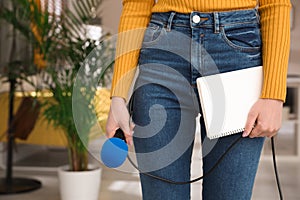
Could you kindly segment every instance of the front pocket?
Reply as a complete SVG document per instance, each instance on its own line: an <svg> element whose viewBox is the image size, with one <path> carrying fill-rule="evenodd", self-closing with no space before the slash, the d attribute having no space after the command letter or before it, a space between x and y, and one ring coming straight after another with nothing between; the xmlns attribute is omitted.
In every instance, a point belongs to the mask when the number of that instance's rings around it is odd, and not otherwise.
<svg viewBox="0 0 300 200"><path fill-rule="evenodd" d="M226 44L235 49L236 50L244 52L256 52L260 51L261 47L261 37L260 30L258 24L254 23L250 23L248 24L239 24L229 25L223 26L220 28L222 37Z"/></svg>
<svg viewBox="0 0 300 200"><path fill-rule="evenodd" d="M155 22L151 21L148 26L145 32L143 41L143 45L149 45L154 43L159 40L159 39L161 36L164 29L164 25L158 22Z"/></svg>

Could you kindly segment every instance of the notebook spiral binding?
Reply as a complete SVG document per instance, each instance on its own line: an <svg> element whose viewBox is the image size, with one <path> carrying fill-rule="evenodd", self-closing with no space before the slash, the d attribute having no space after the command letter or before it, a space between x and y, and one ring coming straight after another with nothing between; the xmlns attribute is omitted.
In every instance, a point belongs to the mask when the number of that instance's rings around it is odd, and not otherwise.
<svg viewBox="0 0 300 200"><path fill-rule="evenodd" d="M216 135L213 136L209 139L214 139L222 137L231 135L242 132L246 129L244 128L240 128L238 129L226 132Z"/></svg>

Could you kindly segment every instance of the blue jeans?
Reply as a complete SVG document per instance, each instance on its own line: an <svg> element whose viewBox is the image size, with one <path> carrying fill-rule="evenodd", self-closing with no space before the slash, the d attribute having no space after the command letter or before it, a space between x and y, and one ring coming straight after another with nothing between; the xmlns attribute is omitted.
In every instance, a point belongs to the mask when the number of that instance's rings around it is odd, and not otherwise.
<svg viewBox="0 0 300 200"><path fill-rule="evenodd" d="M254 9L238 11L211 13L193 12L189 14L184 14L172 12L164 13L153 13L144 37L139 59L139 74L135 84L132 100L132 118L136 125L134 132L134 143L138 165L141 171L146 172L175 181L190 181L190 166L195 134L196 118L201 109L196 83L196 78L203 76L262 65L261 52L261 38L258 12ZM204 200L250 200L254 181L264 140L264 138L244 138L227 154L225 158L212 173L203 180L203 189L202 196ZM190 199L190 184L176 185L163 182L141 174L140 175L144 200L185 200ZM210 141L206 136L203 118L200 116L203 162L203 172L206 173L240 134L233 135Z"/></svg>

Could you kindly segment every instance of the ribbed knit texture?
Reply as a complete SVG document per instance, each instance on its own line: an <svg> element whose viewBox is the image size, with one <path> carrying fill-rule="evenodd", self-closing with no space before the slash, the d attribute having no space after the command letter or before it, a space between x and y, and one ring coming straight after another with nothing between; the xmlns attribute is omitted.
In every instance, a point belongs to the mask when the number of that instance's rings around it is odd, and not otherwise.
<svg viewBox="0 0 300 200"><path fill-rule="evenodd" d="M159 0L156 4L154 0L123 0L123 9L119 26L119 35L116 56L112 86L112 96L119 96L127 99L129 90L138 64L139 51L142 41L144 31L150 20L151 12L166 12L173 11L181 13L189 13L193 11L205 12L250 9L256 7L256 0L165 0ZM263 55L264 81L261 98L279 99L285 101L286 95L286 81L290 43L290 0L259 0L259 10L261 17L261 28L263 47L262 51Z"/></svg>

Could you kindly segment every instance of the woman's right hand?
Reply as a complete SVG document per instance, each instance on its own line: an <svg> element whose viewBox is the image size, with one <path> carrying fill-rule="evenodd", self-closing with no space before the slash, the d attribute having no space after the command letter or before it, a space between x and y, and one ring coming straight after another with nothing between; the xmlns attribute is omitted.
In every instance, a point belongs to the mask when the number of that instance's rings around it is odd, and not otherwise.
<svg viewBox="0 0 300 200"><path fill-rule="evenodd" d="M121 128L125 135L127 144L131 145L133 144L132 139L134 124L130 119L130 117L126 104L125 100L121 97L112 97L110 109L106 126L106 134L108 138L110 138L114 136L115 132L118 128Z"/></svg>

